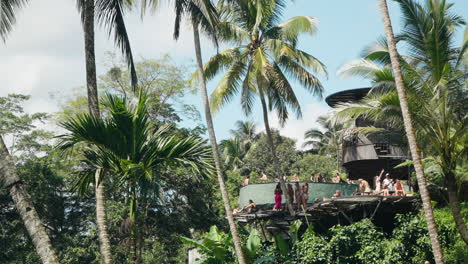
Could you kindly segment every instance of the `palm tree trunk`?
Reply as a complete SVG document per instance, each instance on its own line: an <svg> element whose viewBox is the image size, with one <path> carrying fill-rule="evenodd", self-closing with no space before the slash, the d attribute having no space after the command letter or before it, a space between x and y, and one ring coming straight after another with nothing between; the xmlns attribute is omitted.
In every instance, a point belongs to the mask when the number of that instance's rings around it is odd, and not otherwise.
<svg viewBox="0 0 468 264"><path fill-rule="evenodd" d="M263 93L260 93L261 104L262 106L263 116L265 128L267 135L268 140L271 150L274 162L273 167L274 165L275 169L276 175L279 180L281 188L286 200L286 204L290 215L294 216L296 214L292 205L292 201L290 201L285 182L284 183L283 175L281 169L279 165L279 160L276 152L276 148L269 123L268 116L268 111L265 99Z"/></svg>
<svg viewBox="0 0 468 264"><path fill-rule="evenodd" d="M25 183L20 179L16 171L15 165L5 145L2 137L0 135L0 180L4 181L6 188L9 192L28 232L30 236L37 253L44 264L58 264L59 262L48 235L41 220L38 215L32 202L31 196L29 194L26 189Z"/></svg>
<svg viewBox="0 0 468 264"><path fill-rule="evenodd" d="M130 202L130 210L129 214L131 229L130 253L129 263L133 264L137 263L137 242L138 236L137 231L138 233L137 218L137 207L136 188L134 185L132 188Z"/></svg>
<svg viewBox="0 0 468 264"><path fill-rule="evenodd" d="M460 203L458 197L458 193L456 183L456 179L454 175L448 172L445 177L448 195L449 203L456 226L456 227L465 243L468 244L468 231L460 209Z"/></svg>
<svg viewBox="0 0 468 264"><path fill-rule="evenodd" d="M84 17L84 34L85 48L86 70L88 105L90 113L99 119L100 116L97 87L96 74L95 51L94 42L94 0L85 0ZM99 171L96 171L95 184L96 210L96 221L98 228L101 256L104 264L110 264L112 261L111 256L109 236L108 234L105 207L105 183L103 178L99 183Z"/></svg>
<svg viewBox="0 0 468 264"><path fill-rule="evenodd" d="M222 171L219 152L215 135L207 91L203 67L198 26L193 20L192 22L196 57L197 63L197 70L200 83L201 92L208 132L215 164L216 168L217 176L223 201L230 229L232 235L236 253L239 264L245 264L246 262L242 251L241 242L238 233L237 228L230 205L229 198L226 188Z"/></svg>
<svg viewBox="0 0 468 264"><path fill-rule="evenodd" d="M424 174L421 158L417 144L413 126L411 114L409 111L402 74L392 27L387 5L386 0L379 0L379 4L384 26L390 54L392 69L395 76L395 81L401 108L405 129L413 160L419 187L430 238L432 246L434 257L436 264L442 264L444 263L442 250L440 245L437 228L435 221L431 204L431 200L427 188L426 180Z"/></svg>

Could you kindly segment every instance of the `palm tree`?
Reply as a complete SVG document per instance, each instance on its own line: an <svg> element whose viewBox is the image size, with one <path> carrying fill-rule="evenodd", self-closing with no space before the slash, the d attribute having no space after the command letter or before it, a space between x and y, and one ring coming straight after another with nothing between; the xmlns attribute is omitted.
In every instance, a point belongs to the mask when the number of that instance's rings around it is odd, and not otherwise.
<svg viewBox="0 0 468 264"><path fill-rule="evenodd" d="M139 225L141 217L138 213L138 206L141 195L152 190L144 190L148 186L152 186L161 180L158 176L158 171L168 166L185 166L191 168L195 175L202 177L212 174L212 159L209 149L203 140L197 137L179 138L168 134L168 127L154 128L150 120L147 108L147 98L146 94L141 94L137 103L133 105L124 98L108 94L103 100L103 104L109 111L109 117L104 120L90 114L80 115L61 124L69 133L61 136L60 149L66 150L78 144L86 144L84 153L86 166L78 182L78 188L83 192L94 179L94 175L97 170L101 174L108 173L124 186L129 186L130 192L129 198L130 204L129 217L131 229L131 252L129 261L136 264L139 260L137 253L138 249Z"/></svg>
<svg viewBox="0 0 468 264"><path fill-rule="evenodd" d="M312 150L319 154L329 156L333 158L336 162L338 170L340 166L341 148L341 144L343 125L339 123L334 122L325 116L320 116L316 121L326 130L323 133L321 130L313 128L308 130L304 133L304 138L307 140L303 143L303 147L310 146Z"/></svg>
<svg viewBox="0 0 468 264"><path fill-rule="evenodd" d="M0 134L0 179L10 194L32 241L38 255L43 263L54 264L59 262L56 254L49 237L39 216L33 204L32 199L27 190L24 182L18 176L14 162L5 144L2 136ZM0 38L4 41L6 41L7 34L11 31L13 26L16 21L16 12L28 1L24 0L1 0L0 7Z"/></svg>
<svg viewBox="0 0 468 264"><path fill-rule="evenodd" d="M33 204L32 199L26 188L26 183L19 178L12 156L10 155L1 135L0 136L0 180L12 198L17 209L30 236L37 253L44 264L58 264L59 262L56 254L49 237L41 220Z"/></svg>
<svg viewBox="0 0 468 264"><path fill-rule="evenodd" d="M180 31L180 25L183 17L185 16L191 20L194 37L194 41L197 69L197 73L204 110L208 133L217 174L220 189L234 245L238 261L241 264L246 263L242 249L241 242L234 219L224 179L220 153L218 148L207 91L202 59L199 28L200 28L217 44L217 37L218 15L210 0L173 0L175 12L174 34L174 38L178 39ZM142 14L147 7L152 7L153 11L159 4L159 0L142 0Z"/></svg>
<svg viewBox="0 0 468 264"><path fill-rule="evenodd" d="M95 8L98 12L97 17L99 22L108 29L109 35L113 32L116 45L120 47L130 68L132 85L135 92L137 88L137 77L130 45L123 17L124 11L123 3L119 0L77 0L77 6L82 18L85 44L86 75L87 83L88 105L90 113L99 119L100 115L96 77L96 69L94 40L95 38L94 34ZM96 220L99 232L100 250L103 261L106 264L112 263L112 258L109 239L105 209L105 179L100 179L101 172L97 170L95 176L94 187L95 185L96 211Z"/></svg>
<svg viewBox="0 0 468 264"><path fill-rule="evenodd" d="M215 133L207 90L201 52L199 30L199 26L193 19L192 26L194 34L194 40L197 66L197 70L203 104L209 137L211 145L217 173L220 188L226 213L236 252L237 257L239 264L245 264L246 262L242 249L241 242L234 219L227 190L225 185L222 166Z"/></svg>
<svg viewBox="0 0 468 264"><path fill-rule="evenodd" d="M231 169L235 171L241 168L243 164L243 159L247 152L244 145L237 137L232 139L226 139L221 141L219 147L222 154L223 160L225 165L225 169Z"/></svg>
<svg viewBox="0 0 468 264"><path fill-rule="evenodd" d="M96 69L94 45L94 33L95 9L97 13L96 17L101 24L108 30L109 36L113 33L116 46L122 50L131 72L131 78L134 91L137 91L137 78L130 43L124 21L125 4L120 0L77 0L78 11L80 12L83 25L85 48L87 87L88 99L90 113L98 117L100 116L96 78ZM111 263L110 243L108 237L105 212L105 199L104 195L105 187L104 180L98 185L98 178L96 174L95 188L96 202L96 216L99 233L101 252L105 264ZM27 4L28 0L2 0L0 11L0 37L5 41L7 34L12 30L13 25L16 21L16 12L25 5Z"/></svg>
<svg viewBox="0 0 468 264"><path fill-rule="evenodd" d="M238 120L235 124L236 128L230 130L231 135L233 135L243 146L245 152L247 152L253 144L258 138L258 134L256 132L257 128L255 122L249 121L244 121Z"/></svg>
<svg viewBox="0 0 468 264"><path fill-rule="evenodd" d="M436 225L432 209L430 197L428 192L420 155L413 126L413 122L411 114L409 110L403 77L401 72L400 59L396 48L396 44L387 5L386 0L379 0L379 4L384 26L389 49L390 59L393 72L395 76L395 84L399 100L406 133L412 157L423 204L424 211L426 218L433 251L436 264L444 264L442 250L440 244ZM400 3L410 4L405 0Z"/></svg>
<svg viewBox="0 0 468 264"><path fill-rule="evenodd" d="M212 107L215 111L230 101L237 93L241 92L241 105L243 110L247 115L251 113L255 94L260 98L266 131L274 160L278 160L268 117L268 111L276 110L281 124L284 125L289 115L288 110L292 109L300 118L301 109L291 84L288 80L287 76L296 80L310 92L316 95L321 95L323 88L319 80L308 69L314 72L326 74L325 66L317 59L311 55L297 48L298 36L303 33L315 34L317 20L307 16L294 17L282 23L278 23L281 16L281 11L285 4L284 1L233 1L232 3L220 2L219 7L222 20L219 24L219 39L233 42L240 45L221 52L211 58L204 67L205 76L208 81L221 71L227 69L226 73L211 96ZM279 167L276 171L284 193L286 193L286 188ZM290 214L294 214L291 202L286 198ZM280 162L275 162L276 166Z"/></svg>
<svg viewBox="0 0 468 264"><path fill-rule="evenodd" d="M459 17L448 13L451 5L444 2L428 2L427 8L410 1L399 1L402 9L406 26L398 40L405 43L409 48L410 54L400 57L404 84L405 82L409 111L413 114L412 118L417 138L426 155L433 156L442 172L449 196L449 202L457 229L466 243L468 243L468 232L460 211L456 175L457 167L466 162L468 125L466 121L466 107L468 100L465 89L466 81L466 47L468 47L468 33L465 29L465 37L461 47L452 47L454 29L465 22ZM395 83L390 62L389 50L386 40L381 39L376 43L366 48L362 54L363 58L344 67L341 71L344 74L356 75L368 78L373 82L373 90L361 103L344 105L335 115L356 118L360 116L370 120L379 121L397 130L404 131L404 124L401 111L399 96L395 88Z"/></svg>

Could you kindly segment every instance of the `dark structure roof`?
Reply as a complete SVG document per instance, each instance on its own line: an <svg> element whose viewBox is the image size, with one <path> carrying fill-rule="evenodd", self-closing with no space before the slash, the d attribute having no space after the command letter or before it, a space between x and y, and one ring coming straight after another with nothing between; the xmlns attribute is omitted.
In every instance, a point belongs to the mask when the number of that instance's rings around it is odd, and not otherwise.
<svg viewBox="0 0 468 264"><path fill-rule="evenodd" d="M327 96L325 100L327 104L331 107L333 107L340 103L353 102L357 101L361 99L366 96L371 89L372 88L356 88L358 89L353 89L341 91Z"/></svg>

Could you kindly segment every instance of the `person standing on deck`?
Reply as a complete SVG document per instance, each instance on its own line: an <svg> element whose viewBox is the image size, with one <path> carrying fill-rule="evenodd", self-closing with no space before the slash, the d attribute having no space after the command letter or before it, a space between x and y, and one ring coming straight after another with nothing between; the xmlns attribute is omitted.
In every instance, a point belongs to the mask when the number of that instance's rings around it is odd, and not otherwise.
<svg viewBox="0 0 468 264"><path fill-rule="evenodd" d="M295 185L295 196L297 208L299 210L301 206L302 200L302 190L298 182L296 182Z"/></svg>
<svg viewBox="0 0 468 264"><path fill-rule="evenodd" d="M324 178L320 172L317 178L317 182L323 182Z"/></svg>
<svg viewBox="0 0 468 264"><path fill-rule="evenodd" d="M332 182L335 183L340 183L341 178L340 177L339 173L335 173L337 174L332 178Z"/></svg>
<svg viewBox="0 0 468 264"><path fill-rule="evenodd" d="M294 203L294 191L292 186L289 182L287 186L288 197L290 202L293 203Z"/></svg>
<svg viewBox="0 0 468 264"><path fill-rule="evenodd" d="M385 178L382 183L383 194L384 196L388 196L390 195L389 193L390 177L389 173L386 173Z"/></svg>
<svg viewBox="0 0 468 264"><path fill-rule="evenodd" d="M278 183L275 189L274 193L275 205L273 209L275 211L280 211L282 207L282 193L283 195L280 184Z"/></svg>
<svg viewBox="0 0 468 264"><path fill-rule="evenodd" d="M406 196L406 194L403 186L397 178L394 188L395 186L395 196Z"/></svg>
<svg viewBox="0 0 468 264"><path fill-rule="evenodd" d="M374 177L374 185L375 189L374 194L378 195L381 194L382 190L381 186L381 182L384 171L384 169L383 168L379 175Z"/></svg>
<svg viewBox="0 0 468 264"><path fill-rule="evenodd" d="M308 197L309 187L308 183L307 182L303 184L302 189L302 204L304 211L307 207Z"/></svg>

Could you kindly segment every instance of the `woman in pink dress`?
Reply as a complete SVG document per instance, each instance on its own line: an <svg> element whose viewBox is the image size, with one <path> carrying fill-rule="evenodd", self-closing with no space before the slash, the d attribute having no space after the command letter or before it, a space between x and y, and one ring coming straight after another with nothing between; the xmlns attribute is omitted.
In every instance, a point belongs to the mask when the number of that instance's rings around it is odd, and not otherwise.
<svg viewBox="0 0 468 264"><path fill-rule="evenodd" d="M274 193L275 205L273 209L274 211L278 211L281 210L282 200L282 193L283 195L280 184L278 183L275 189Z"/></svg>

